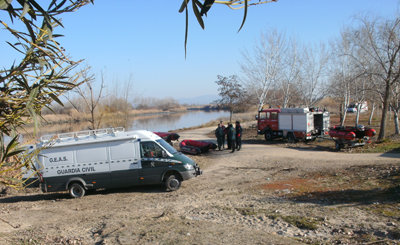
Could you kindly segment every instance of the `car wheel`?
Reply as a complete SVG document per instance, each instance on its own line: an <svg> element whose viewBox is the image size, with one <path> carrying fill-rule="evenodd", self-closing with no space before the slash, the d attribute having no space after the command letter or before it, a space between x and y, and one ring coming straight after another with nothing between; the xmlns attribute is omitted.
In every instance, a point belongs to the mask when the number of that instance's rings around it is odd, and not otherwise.
<svg viewBox="0 0 400 245"><path fill-rule="evenodd" d="M85 190L81 183L74 183L69 186L69 192L71 197L76 198L80 198L84 196L85 194Z"/></svg>
<svg viewBox="0 0 400 245"><path fill-rule="evenodd" d="M165 184L166 191L175 191L179 189L181 185L181 180L176 175L172 174L173 175L169 175L166 179Z"/></svg>

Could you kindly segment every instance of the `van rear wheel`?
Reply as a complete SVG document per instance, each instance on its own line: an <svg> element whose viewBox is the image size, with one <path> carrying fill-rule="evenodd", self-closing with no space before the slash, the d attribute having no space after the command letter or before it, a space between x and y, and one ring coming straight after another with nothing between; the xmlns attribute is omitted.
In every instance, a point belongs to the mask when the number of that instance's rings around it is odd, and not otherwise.
<svg viewBox="0 0 400 245"><path fill-rule="evenodd" d="M166 191L175 191L179 189L181 184L181 179L175 175L173 174L172 174L168 176L165 181L165 185Z"/></svg>
<svg viewBox="0 0 400 245"><path fill-rule="evenodd" d="M81 183L74 183L69 186L69 192L71 197L76 198L80 198L84 196L85 194L85 190Z"/></svg>

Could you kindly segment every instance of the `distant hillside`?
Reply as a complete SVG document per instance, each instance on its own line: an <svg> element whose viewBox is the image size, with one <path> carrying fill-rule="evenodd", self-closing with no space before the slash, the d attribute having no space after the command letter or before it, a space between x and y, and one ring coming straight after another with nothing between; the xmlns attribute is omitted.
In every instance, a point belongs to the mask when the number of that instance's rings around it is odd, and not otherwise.
<svg viewBox="0 0 400 245"><path fill-rule="evenodd" d="M177 99L180 104L195 105L204 105L213 103L214 101L218 99L218 96L216 95L202 95L204 96L200 96L189 98L183 98Z"/></svg>

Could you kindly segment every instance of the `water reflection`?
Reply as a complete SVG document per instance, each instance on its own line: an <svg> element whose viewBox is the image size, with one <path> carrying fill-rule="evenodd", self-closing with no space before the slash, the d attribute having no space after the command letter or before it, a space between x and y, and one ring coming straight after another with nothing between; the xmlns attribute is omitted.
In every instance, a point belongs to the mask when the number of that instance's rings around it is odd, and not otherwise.
<svg viewBox="0 0 400 245"><path fill-rule="evenodd" d="M180 113L174 113L155 116L147 117L142 117L135 119L131 125L132 126L127 129L131 130L144 129L151 131L167 131L191 127L198 126L217 119L229 116L229 112L223 111L213 111L209 112L201 111L190 111L192 112Z"/></svg>

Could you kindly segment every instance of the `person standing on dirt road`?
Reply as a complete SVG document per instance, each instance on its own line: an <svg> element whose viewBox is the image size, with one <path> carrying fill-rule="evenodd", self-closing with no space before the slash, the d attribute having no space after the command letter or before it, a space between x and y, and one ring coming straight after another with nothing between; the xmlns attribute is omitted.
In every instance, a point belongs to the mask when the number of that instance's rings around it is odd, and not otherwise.
<svg viewBox="0 0 400 245"><path fill-rule="evenodd" d="M239 151L241 148L241 142L242 132L242 128L239 121L236 121L235 127L236 135L236 149Z"/></svg>
<svg viewBox="0 0 400 245"><path fill-rule="evenodd" d="M223 121L220 121L220 124L222 129L224 133L224 135L222 139L222 149L224 149L225 141L225 136L227 133L227 128L224 126Z"/></svg>
<svg viewBox="0 0 400 245"><path fill-rule="evenodd" d="M231 152L232 154L235 150L236 133L235 129L231 123L229 123L228 128L228 135L227 133L228 139L228 143L229 143L232 150Z"/></svg>
<svg viewBox="0 0 400 245"><path fill-rule="evenodd" d="M217 139L217 142L219 151L221 151L221 146L223 150L224 147L224 143L223 145L224 141L225 135L224 129L221 126L221 124L218 124L218 126L216 130L215 131L215 135Z"/></svg>

